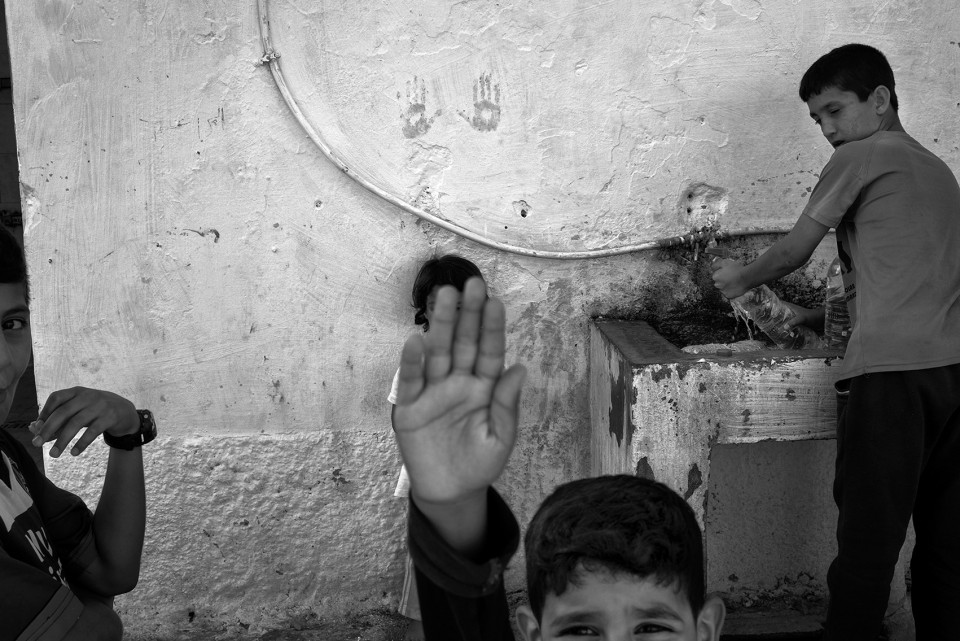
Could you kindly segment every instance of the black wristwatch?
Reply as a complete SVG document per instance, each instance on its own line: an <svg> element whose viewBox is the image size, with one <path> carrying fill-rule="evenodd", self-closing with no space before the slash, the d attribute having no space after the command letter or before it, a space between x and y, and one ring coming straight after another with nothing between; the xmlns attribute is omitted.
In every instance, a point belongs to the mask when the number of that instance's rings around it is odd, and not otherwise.
<svg viewBox="0 0 960 641"><path fill-rule="evenodd" d="M156 424L152 414L149 410L136 410L141 424L137 433L120 436L113 436L105 432L102 434L104 442L109 446L113 448L123 449L128 451L141 446L153 440L157 434Z"/></svg>

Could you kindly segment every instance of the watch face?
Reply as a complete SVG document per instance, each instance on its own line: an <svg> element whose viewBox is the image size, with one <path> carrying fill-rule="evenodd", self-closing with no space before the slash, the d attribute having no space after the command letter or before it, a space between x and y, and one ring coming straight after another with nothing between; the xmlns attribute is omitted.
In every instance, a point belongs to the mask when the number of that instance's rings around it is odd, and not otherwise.
<svg viewBox="0 0 960 641"><path fill-rule="evenodd" d="M151 412L148 410L137 410L140 417L140 430L139 435L141 438L141 443L144 444L153 440L157 434L156 424Z"/></svg>
<svg viewBox="0 0 960 641"><path fill-rule="evenodd" d="M131 450L136 447L139 447L151 441L156 437L157 431L155 422L151 413L147 410L137 410L140 421L139 431L134 434L129 434L117 437L104 432L102 436L104 440L109 446L126 450Z"/></svg>

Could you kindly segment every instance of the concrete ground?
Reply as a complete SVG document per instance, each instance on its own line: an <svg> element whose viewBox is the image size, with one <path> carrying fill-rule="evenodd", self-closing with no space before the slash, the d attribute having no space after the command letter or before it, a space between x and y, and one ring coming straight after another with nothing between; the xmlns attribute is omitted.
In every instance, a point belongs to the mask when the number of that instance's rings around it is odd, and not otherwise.
<svg viewBox="0 0 960 641"><path fill-rule="evenodd" d="M138 637L130 641L402 641L408 620L393 610L378 610L350 616L340 619L306 619L289 625L283 629L253 632L241 624L227 625L212 628L207 624L187 624L177 635L152 638ZM792 608L788 611L775 607L745 610L734 608L728 611L728 621L720 641L817 641L821 640L820 625L825 615L825 601L817 601L800 608ZM912 616L907 608L888 617L886 629L879 641L915 641L912 625ZM520 591L508 593L508 602L512 611L526 599L525 595ZM515 627L515 638L520 639Z"/></svg>
<svg viewBox="0 0 960 641"><path fill-rule="evenodd" d="M239 627L218 629L184 629L181 634L146 641L402 641L408 620L396 613L384 611L367 613L338 620L326 620L306 621L300 626L257 633L252 633ZM746 634L724 634L721 641L818 641L821 637L820 632L810 632L809 628L805 631L778 633L765 633L756 631ZM882 637L891 640L895 637Z"/></svg>
<svg viewBox="0 0 960 641"><path fill-rule="evenodd" d="M406 618L394 612L376 611L339 619L321 619L307 620L283 629L272 630L264 632L252 632L241 625L225 625L214 627L206 625L186 625L176 634L153 638L137 636L137 641L402 641L407 622Z"/></svg>

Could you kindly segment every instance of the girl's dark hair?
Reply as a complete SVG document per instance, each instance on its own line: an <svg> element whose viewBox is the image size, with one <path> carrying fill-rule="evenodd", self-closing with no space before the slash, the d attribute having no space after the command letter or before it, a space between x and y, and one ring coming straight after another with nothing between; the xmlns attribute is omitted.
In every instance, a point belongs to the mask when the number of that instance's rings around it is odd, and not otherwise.
<svg viewBox="0 0 960 641"><path fill-rule="evenodd" d="M429 323L425 315L427 308L427 299L431 292L438 286L451 285L462 291L467 280L474 276L482 278L482 274L477 266L470 261L460 256L452 254L448 254L426 261L420 268L414 282L412 293L412 305L415 311L414 319L415 325L424 325L424 330L429 330Z"/></svg>
<svg viewBox="0 0 960 641"><path fill-rule="evenodd" d="M7 284L23 283L24 287L25 298L29 301L29 288L26 264L23 251L18 241L4 225L0 224L0 283Z"/></svg>
<svg viewBox="0 0 960 641"><path fill-rule="evenodd" d="M878 50L867 45L853 43L835 48L817 60L806 72L800 82L799 93L801 100L805 102L829 88L835 87L841 90L855 92L862 103L880 85L886 86L890 93L890 101L894 111L898 111L898 101L895 90L894 74L885 56Z"/></svg>
<svg viewBox="0 0 960 641"><path fill-rule="evenodd" d="M530 606L537 620L541 621L544 605L548 594L562 595L570 584L577 585L583 573L601 571L613 574L653 580L658 584L674 588L686 597L696 617L705 603L704 560L701 531L691 507L679 495L664 484L644 478L627 475L610 475L578 480L560 486L543 502L531 521L525 536L526 572Z"/></svg>

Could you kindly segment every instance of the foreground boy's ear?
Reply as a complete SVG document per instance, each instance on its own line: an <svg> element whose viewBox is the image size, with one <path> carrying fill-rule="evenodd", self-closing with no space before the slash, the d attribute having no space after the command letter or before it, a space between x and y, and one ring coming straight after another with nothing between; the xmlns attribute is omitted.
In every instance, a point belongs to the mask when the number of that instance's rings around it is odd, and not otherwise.
<svg viewBox="0 0 960 641"><path fill-rule="evenodd" d="M541 641L542 635L537 620L529 605L523 605L518 607L515 613L515 617L521 636L524 641Z"/></svg>
<svg viewBox="0 0 960 641"><path fill-rule="evenodd" d="M697 620L697 641L720 641L721 630L726 614L724 602L718 596L708 596L700 613Z"/></svg>

